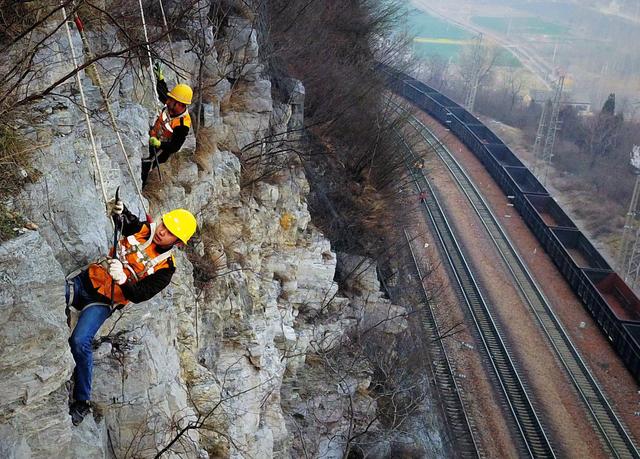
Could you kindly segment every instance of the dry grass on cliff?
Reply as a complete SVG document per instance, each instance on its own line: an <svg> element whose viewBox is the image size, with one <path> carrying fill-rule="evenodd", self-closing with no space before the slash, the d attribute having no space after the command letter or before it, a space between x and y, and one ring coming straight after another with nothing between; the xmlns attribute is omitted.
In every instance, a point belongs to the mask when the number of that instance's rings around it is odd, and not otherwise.
<svg viewBox="0 0 640 459"><path fill-rule="evenodd" d="M8 201L12 196L20 192L25 184L36 178L39 173L32 165L32 154L37 147L32 146L19 136L16 130L6 125L0 125L0 242L15 236L14 228L21 228L25 222L24 218L17 212L10 208Z"/></svg>

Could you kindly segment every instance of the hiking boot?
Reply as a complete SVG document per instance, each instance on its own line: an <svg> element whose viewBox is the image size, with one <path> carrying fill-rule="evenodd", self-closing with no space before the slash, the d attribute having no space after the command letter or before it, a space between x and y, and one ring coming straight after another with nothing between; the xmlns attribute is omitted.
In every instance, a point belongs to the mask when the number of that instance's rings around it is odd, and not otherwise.
<svg viewBox="0 0 640 459"><path fill-rule="evenodd" d="M69 412L71 416L73 425L78 426L82 422L86 415L90 413L90 409L91 407L89 401L76 401L71 404Z"/></svg>

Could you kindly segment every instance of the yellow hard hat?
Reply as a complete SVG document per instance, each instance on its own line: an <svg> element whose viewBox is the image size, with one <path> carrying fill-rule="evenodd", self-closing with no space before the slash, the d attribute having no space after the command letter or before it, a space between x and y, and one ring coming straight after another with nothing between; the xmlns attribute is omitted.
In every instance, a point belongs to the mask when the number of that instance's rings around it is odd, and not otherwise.
<svg viewBox="0 0 640 459"><path fill-rule="evenodd" d="M181 241L186 244L191 237L195 233L197 226L196 218L188 211L184 209L175 209L163 215L162 220L166 228Z"/></svg>
<svg viewBox="0 0 640 459"><path fill-rule="evenodd" d="M183 84L177 84L167 95L177 101L187 105L191 104L192 101L193 91L189 85Z"/></svg>

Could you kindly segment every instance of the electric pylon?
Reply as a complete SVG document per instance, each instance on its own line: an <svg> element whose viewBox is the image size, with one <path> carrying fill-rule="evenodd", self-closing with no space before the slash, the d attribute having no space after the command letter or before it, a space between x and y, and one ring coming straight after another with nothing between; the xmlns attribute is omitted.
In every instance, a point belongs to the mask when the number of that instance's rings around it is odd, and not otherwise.
<svg viewBox="0 0 640 459"><path fill-rule="evenodd" d="M640 223L638 217L640 198L640 146L634 145L631 155L630 162L636 176L633 194L631 200L626 217L621 244L618 256L618 270L621 277L634 289L637 287L640 276Z"/></svg>
<svg viewBox="0 0 640 459"><path fill-rule="evenodd" d="M548 125L547 133L542 154L543 171L541 183L546 186L546 181L553 153L556 134L560 127L559 116L560 108L565 76L561 75L558 80L552 104L552 110Z"/></svg>
<svg viewBox="0 0 640 459"><path fill-rule="evenodd" d="M473 66L471 80L466 92L464 106L469 112L473 112L480 79L480 75L482 71L483 61L482 45L483 35L481 32L475 39L475 43L473 48L472 63Z"/></svg>
<svg viewBox="0 0 640 459"><path fill-rule="evenodd" d="M552 101L548 98L543 105L538 127L533 148L533 167L534 173L538 173L541 166L542 154L543 138L545 138L546 129L547 125L547 119L551 110Z"/></svg>

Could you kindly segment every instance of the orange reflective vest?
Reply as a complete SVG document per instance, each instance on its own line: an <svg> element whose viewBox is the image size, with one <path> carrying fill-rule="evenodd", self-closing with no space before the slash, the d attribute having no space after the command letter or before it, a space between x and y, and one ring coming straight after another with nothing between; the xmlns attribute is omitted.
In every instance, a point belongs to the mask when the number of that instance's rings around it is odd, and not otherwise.
<svg viewBox="0 0 640 459"><path fill-rule="evenodd" d="M149 275L161 269L170 267L170 263L175 264L172 249L162 252L158 252L158 246L153 242L156 226L156 222L143 226L140 231L119 241L117 250L119 260L123 263L124 271L128 278L127 282L136 282ZM89 266L89 276L93 286L101 295L110 298L113 280L108 272L106 261L101 263L95 263ZM113 302L120 304L126 304L130 301L125 297L119 285L116 284L113 290Z"/></svg>
<svg viewBox="0 0 640 459"><path fill-rule="evenodd" d="M178 126L183 125L189 128L191 125L191 120L187 109L180 115L172 119L168 112L168 108L164 106L149 133L150 137L155 137L163 142L170 141L174 130Z"/></svg>

